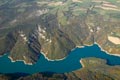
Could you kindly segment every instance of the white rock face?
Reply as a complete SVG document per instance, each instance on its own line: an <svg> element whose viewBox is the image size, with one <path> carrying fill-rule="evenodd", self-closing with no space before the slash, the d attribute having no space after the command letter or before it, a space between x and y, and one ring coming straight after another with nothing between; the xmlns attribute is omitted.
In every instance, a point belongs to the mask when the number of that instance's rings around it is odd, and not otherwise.
<svg viewBox="0 0 120 80"><path fill-rule="evenodd" d="M94 32L93 29L90 29L90 32Z"/></svg>
<svg viewBox="0 0 120 80"><path fill-rule="evenodd" d="M94 31L89 25L89 28L90 32L94 32Z"/></svg>
<svg viewBox="0 0 120 80"><path fill-rule="evenodd" d="M42 29L40 25L38 25L38 34L40 38L45 39L46 39L45 33L47 32L43 29Z"/></svg>
<svg viewBox="0 0 120 80"><path fill-rule="evenodd" d="M24 41L25 42L29 41L28 40L26 36L23 32L24 31L19 31L20 36Z"/></svg>
<svg viewBox="0 0 120 80"><path fill-rule="evenodd" d="M60 2L56 2L52 1L54 2L48 3L49 6L61 6L65 5L63 2L59 1Z"/></svg>
<svg viewBox="0 0 120 80"><path fill-rule="evenodd" d="M13 24L17 22L17 19L15 19L11 21L10 24Z"/></svg>
<svg viewBox="0 0 120 80"><path fill-rule="evenodd" d="M71 0L74 2L83 2L83 0Z"/></svg>
<svg viewBox="0 0 120 80"><path fill-rule="evenodd" d="M37 10L35 16L41 16L41 15L46 13L50 10L46 9L42 9L44 10Z"/></svg>
<svg viewBox="0 0 120 80"><path fill-rule="evenodd" d="M47 38L46 35L46 28L42 29L40 25L38 25L38 28L37 33L41 39L45 39L43 40L47 42L47 43L51 43L52 41L52 40Z"/></svg>
<svg viewBox="0 0 120 80"><path fill-rule="evenodd" d="M120 38L111 36L108 36L108 40L113 43L117 45L119 45L120 43Z"/></svg>
<svg viewBox="0 0 120 80"><path fill-rule="evenodd" d="M26 18L38 17L42 15L47 13L49 10L50 9L43 9L41 10L37 10L28 15L28 17Z"/></svg>
<svg viewBox="0 0 120 80"><path fill-rule="evenodd" d="M101 29L98 25L97 30L98 31Z"/></svg>

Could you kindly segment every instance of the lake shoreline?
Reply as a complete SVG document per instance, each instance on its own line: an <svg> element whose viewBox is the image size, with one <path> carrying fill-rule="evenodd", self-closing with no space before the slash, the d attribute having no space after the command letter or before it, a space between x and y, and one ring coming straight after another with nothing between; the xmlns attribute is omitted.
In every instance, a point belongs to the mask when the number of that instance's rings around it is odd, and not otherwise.
<svg viewBox="0 0 120 80"><path fill-rule="evenodd" d="M73 71L80 70L80 69L85 67L84 60L84 58L88 58L90 57L104 59L108 61L110 61L106 64L113 66L118 65L120 65L120 57L117 57L111 56L107 54L103 51L102 51L98 45L94 44L93 47L92 45L88 45L92 47L90 47L87 46L79 48L73 49L69 55L65 58L63 60L53 61L48 60L50 61L48 61L42 53L41 56L38 61L34 64L28 63L23 60L27 60L26 59L22 60L15 60L13 57L12 59L9 53L6 53L6 55L0 58L0 62L1 66L0 71L2 73L6 73L19 72L23 72L31 74L38 72L47 72L45 71L49 72L64 73ZM12 67L9 70L8 66Z"/></svg>
<svg viewBox="0 0 120 80"><path fill-rule="evenodd" d="M73 51L77 48L84 48L88 46L89 47L94 45L95 44L99 47L102 52L104 52L109 55L116 56L120 57L120 55L118 54L112 54L105 50L96 42L93 44L89 45L85 44L84 46L76 46L75 48L71 49L70 53L71 52ZM41 53L45 58L46 59L49 61L60 61L66 59L67 56L60 59L54 59L56 60L49 59L42 51ZM21 61L26 65L33 65L33 63L28 63L24 60L13 60L9 55L8 57L11 61L12 62ZM2 57L1 55L0 57Z"/></svg>
<svg viewBox="0 0 120 80"><path fill-rule="evenodd" d="M13 63L20 61L18 62L22 62L26 65L33 65L33 63L28 63L24 60L13 60L13 58L9 56L8 57L11 61Z"/></svg>
<svg viewBox="0 0 120 80"><path fill-rule="evenodd" d="M83 69L85 66L83 62L82 63L82 58L80 59L80 63L82 66Z"/></svg>
<svg viewBox="0 0 120 80"><path fill-rule="evenodd" d="M120 54L114 54L110 53L102 48L96 41L94 44L98 45L98 46L101 50L102 51L109 55L120 57Z"/></svg>

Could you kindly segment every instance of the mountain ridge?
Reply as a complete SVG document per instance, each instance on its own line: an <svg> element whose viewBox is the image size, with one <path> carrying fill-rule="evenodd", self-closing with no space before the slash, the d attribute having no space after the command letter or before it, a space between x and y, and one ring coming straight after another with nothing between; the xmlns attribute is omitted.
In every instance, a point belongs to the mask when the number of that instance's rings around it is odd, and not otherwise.
<svg viewBox="0 0 120 80"><path fill-rule="evenodd" d="M112 2L108 0L106 1L102 0L98 2L93 1L95 0L90 1L86 1L82 0L83 1L71 0L65 0L60 1L56 0L57 1L49 0L44 1L42 0L24 1L18 0L16 1L14 0L3 3L5 1L3 0L3 1L0 5L0 11L1 9L0 16L0 48L0 55L2 55L6 53L6 52L10 52L10 53L9 57L15 61L18 60L23 60L27 63L32 63L30 64L36 63L36 62L39 58L41 52L49 59L54 60L61 59L69 55L69 52L77 46L81 46L90 45L94 44L95 42L98 43L101 48L109 53L113 54L120 54L120 46L119 41L116 45L115 41L120 39L120 32L119 25L120 19L118 16L120 15L118 9L120 6L116 0L116 2Z"/></svg>

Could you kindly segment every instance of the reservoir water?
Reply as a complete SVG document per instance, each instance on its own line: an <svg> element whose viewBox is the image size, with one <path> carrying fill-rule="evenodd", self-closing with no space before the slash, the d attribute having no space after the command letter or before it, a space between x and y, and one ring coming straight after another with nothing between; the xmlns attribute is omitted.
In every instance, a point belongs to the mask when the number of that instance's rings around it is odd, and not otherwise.
<svg viewBox="0 0 120 80"><path fill-rule="evenodd" d="M115 65L120 65L120 57L107 54L105 52L101 51L100 47L97 47L99 46L95 44L92 46L86 46L83 48L77 48L71 52L69 54L65 59L58 61L49 61L46 59L45 58L42 54L40 57L40 58L36 64L32 65L26 65L21 61L14 62L14 63L10 61L10 58L9 60L8 55L3 55L5 56L0 57L0 73L14 73L19 72L33 74L31 73L42 72L53 72L60 73L69 72L82 68L81 64L80 63L80 59L83 58L92 57L101 58L107 60L107 64L112 66Z"/></svg>

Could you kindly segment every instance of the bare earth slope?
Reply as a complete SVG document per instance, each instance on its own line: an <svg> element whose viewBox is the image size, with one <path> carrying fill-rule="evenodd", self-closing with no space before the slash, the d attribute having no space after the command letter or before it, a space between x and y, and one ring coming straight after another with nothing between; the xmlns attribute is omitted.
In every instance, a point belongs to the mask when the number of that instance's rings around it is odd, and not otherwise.
<svg viewBox="0 0 120 80"><path fill-rule="evenodd" d="M107 0L106 1L102 0L97 1L95 0L87 1L89 0L60 0L62 1L56 0L31 0L33 1L25 0L1 0L0 3L0 54L1 56L7 53L8 52L10 52L9 57L14 61L19 60L23 60L26 62L24 63L32 64L36 62L39 58L41 52L42 53L49 59L55 60L57 59L61 59L67 56L72 49L78 46L93 45L91 44L98 43L101 47L102 49L110 53L111 54L120 54L120 16L120 12L119 7L120 9L119 1L115 1Z"/></svg>

